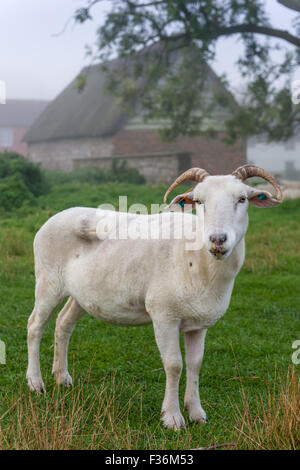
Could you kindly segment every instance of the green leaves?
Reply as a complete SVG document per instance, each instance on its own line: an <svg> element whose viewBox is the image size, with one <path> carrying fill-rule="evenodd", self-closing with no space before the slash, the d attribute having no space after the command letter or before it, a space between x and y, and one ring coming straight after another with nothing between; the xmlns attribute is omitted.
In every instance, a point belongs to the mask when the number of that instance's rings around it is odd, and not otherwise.
<svg viewBox="0 0 300 470"><path fill-rule="evenodd" d="M92 18L89 11L89 7L85 7L87 8L80 8L76 10L75 15L75 21L81 23L83 23L87 20Z"/></svg>
<svg viewBox="0 0 300 470"><path fill-rule="evenodd" d="M0 208L8 211L14 208L21 207L25 201L32 203L35 197L45 194L49 191L49 186L45 179L43 174L38 166L25 160L23 156L13 152L4 152L0 154Z"/></svg>
<svg viewBox="0 0 300 470"><path fill-rule="evenodd" d="M115 0L104 23L98 30L98 49L96 57L102 61L117 56L124 58L124 68L115 71L115 76L109 71L113 85L111 91L121 97L126 107L132 110L137 104L142 105L143 118L163 121L162 133L167 137L173 139L180 134L192 135L204 133L219 125L218 118L220 107L225 109L224 127L229 141L233 141L240 136L265 133L269 139L282 140L292 135L300 120L300 107L293 107L288 89L292 73L300 62L299 16L295 18L289 31L272 27L265 9L265 3L261 0ZM220 99L220 87L210 87L210 83L205 81L205 63L211 63L215 57L217 41L232 35L240 39L244 46L244 51L235 62L245 80L244 92L239 110L233 99ZM101 0L90 0L87 6L76 11L75 20L81 23L91 18L92 7ZM294 48L286 51L286 44ZM274 39L280 40L274 44Z"/></svg>

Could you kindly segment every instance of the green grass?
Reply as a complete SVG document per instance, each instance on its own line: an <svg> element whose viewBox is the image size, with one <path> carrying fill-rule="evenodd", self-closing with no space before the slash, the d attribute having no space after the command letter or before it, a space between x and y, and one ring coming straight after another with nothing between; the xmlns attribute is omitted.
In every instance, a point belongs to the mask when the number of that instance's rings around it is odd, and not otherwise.
<svg viewBox="0 0 300 470"><path fill-rule="evenodd" d="M160 409L165 387L165 377L151 326L132 328L112 326L99 322L87 315L80 320L71 338L69 353L69 363L75 386L70 392L58 391L51 376L55 317L52 319L43 337L41 349L41 365L48 396L31 397L25 385L25 374L27 362L26 325L34 303L34 278L32 244L35 232L52 215L60 210L77 205L96 206L103 202L116 204L120 195L128 195L128 203L161 203L165 187L118 184L92 185L74 183L54 186L50 194L40 197L34 207L25 206L6 215L0 222L1 243L0 248L0 339L5 341L7 350L7 365L0 365L0 430L9 437L13 431L11 425L22 427L22 417L36 410L36 424L44 416L63 415L57 400L63 393L64 420L69 424L72 404L82 412L72 429L72 439L64 444L70 448L162 448L169 449L192 448L231 441L234 432L235 406L243 406L241 383L254 413L259 411L257 396L267 397L266 380L275 381L275 368L285 372L291 364L292 343L300 337L299 311L300 307L300 200L288 201L278 208L266 209L250 208L250 224L247 236L246 262L236 281L230 308L226 314L207 334L205 357L200 376L200 392L203 406L209 417L208 424L188 424L187 430L177 433L164 429L160 422ZM0 447L20 447L23 438L19 437L0 443ZM31 436L28 447L41 448L46 444ZM93 396L107 405L107 410L98 406L99 414L93 408ZM183 373L180 386L181 404L184 396L185 378ZM47 446L59 448L59 441L52 441Z"/></svg>

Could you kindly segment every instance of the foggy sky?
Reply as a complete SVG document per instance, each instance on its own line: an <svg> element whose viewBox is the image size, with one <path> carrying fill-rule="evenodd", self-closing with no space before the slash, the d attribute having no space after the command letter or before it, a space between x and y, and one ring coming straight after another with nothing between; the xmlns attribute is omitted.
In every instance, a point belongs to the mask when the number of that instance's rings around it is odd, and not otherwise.
<svg viewBox="0 0 300 470"><path fill-rule="evenodd" d="M85 45L94 43L96 36L96 29L104 20L105 14L109 9L110 0L102 1L93 8L94 19L82 25L75 25L71 20L63 32L64 27L76 9L86 4L86 0L0 0L0 80L6 81L7 99L15 98L32 99L53 99L78 73L84 65L88 64L90 60L85 57ZM240 87L241 81L238 72L233 65L242 47L235 38L219 39L217 50L217 59L214 65L214 70L218 73L227 72L231 83L236 88ZM266 0L273 26L288 29L296 14L278 4L273 0Z"/></svg>

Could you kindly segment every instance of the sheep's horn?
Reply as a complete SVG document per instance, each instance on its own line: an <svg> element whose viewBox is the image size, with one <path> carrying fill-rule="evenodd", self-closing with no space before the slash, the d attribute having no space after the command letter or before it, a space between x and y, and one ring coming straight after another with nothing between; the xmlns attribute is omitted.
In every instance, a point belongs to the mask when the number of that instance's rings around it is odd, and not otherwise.
<svg viewBox="0 0 300 470"><path fill-rule="evenodd" d="M256 177L254 176L260 177L264 179L270 183L274 188L276 191L276 198L278 201L282 201L283 197L281 189L275 178L273 176L263 169L254 165L245 165L236 169L232 174L243 181L251 177Z"/></svg>
<svg viewBox="0 0 300 470"><path fill-rule="evenodd" d="M177 178L168 189L165 194L164 198L164 202L166 203L168 195L179 185L183 182L188 180L192 181L201 182L210 174L205 170L200 168L192 168L186 171Z"/></svg>

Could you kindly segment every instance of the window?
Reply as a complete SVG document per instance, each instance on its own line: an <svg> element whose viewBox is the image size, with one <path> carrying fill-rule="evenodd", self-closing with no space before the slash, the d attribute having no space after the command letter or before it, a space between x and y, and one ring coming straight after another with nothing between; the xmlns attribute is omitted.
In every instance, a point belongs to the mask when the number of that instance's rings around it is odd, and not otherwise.
<svg viewBox="0 0 300 470"><path fill-rule="evenodd" d="M286 171L294 171L296 170L295 166L295 162L293 161L286 161L285 163L285 167Z"/></svg>
<svg viewBox="0 0 300 470"><path fill-rule="evenodd" d="M4 81L0 80L0 104L5 104L6 102L6 86Z"/></svg>
<svg viewBox="0 0 300 470"><path fill-rule="evenodd" d="M8 148L13 146L13 130L12 128L4 127L0 127L0 147L4 148Z"/></svg>
<svg viewBox="0 0 300 470"><path fill-rule="evenodd" d="M295 139L296 141L295 137L291 137L286 141L284 143L285 150L289 151L290 150L294 150L295 148Z"/></svg>
<svg viewBox="0 0 300 470"><path fill-rule="evenodd" d="M285 175L284 175L286 179L291 179L289 180L296 179L295 176L296 173L295 162L293 161L286 161L285 164Z"/></svg>

